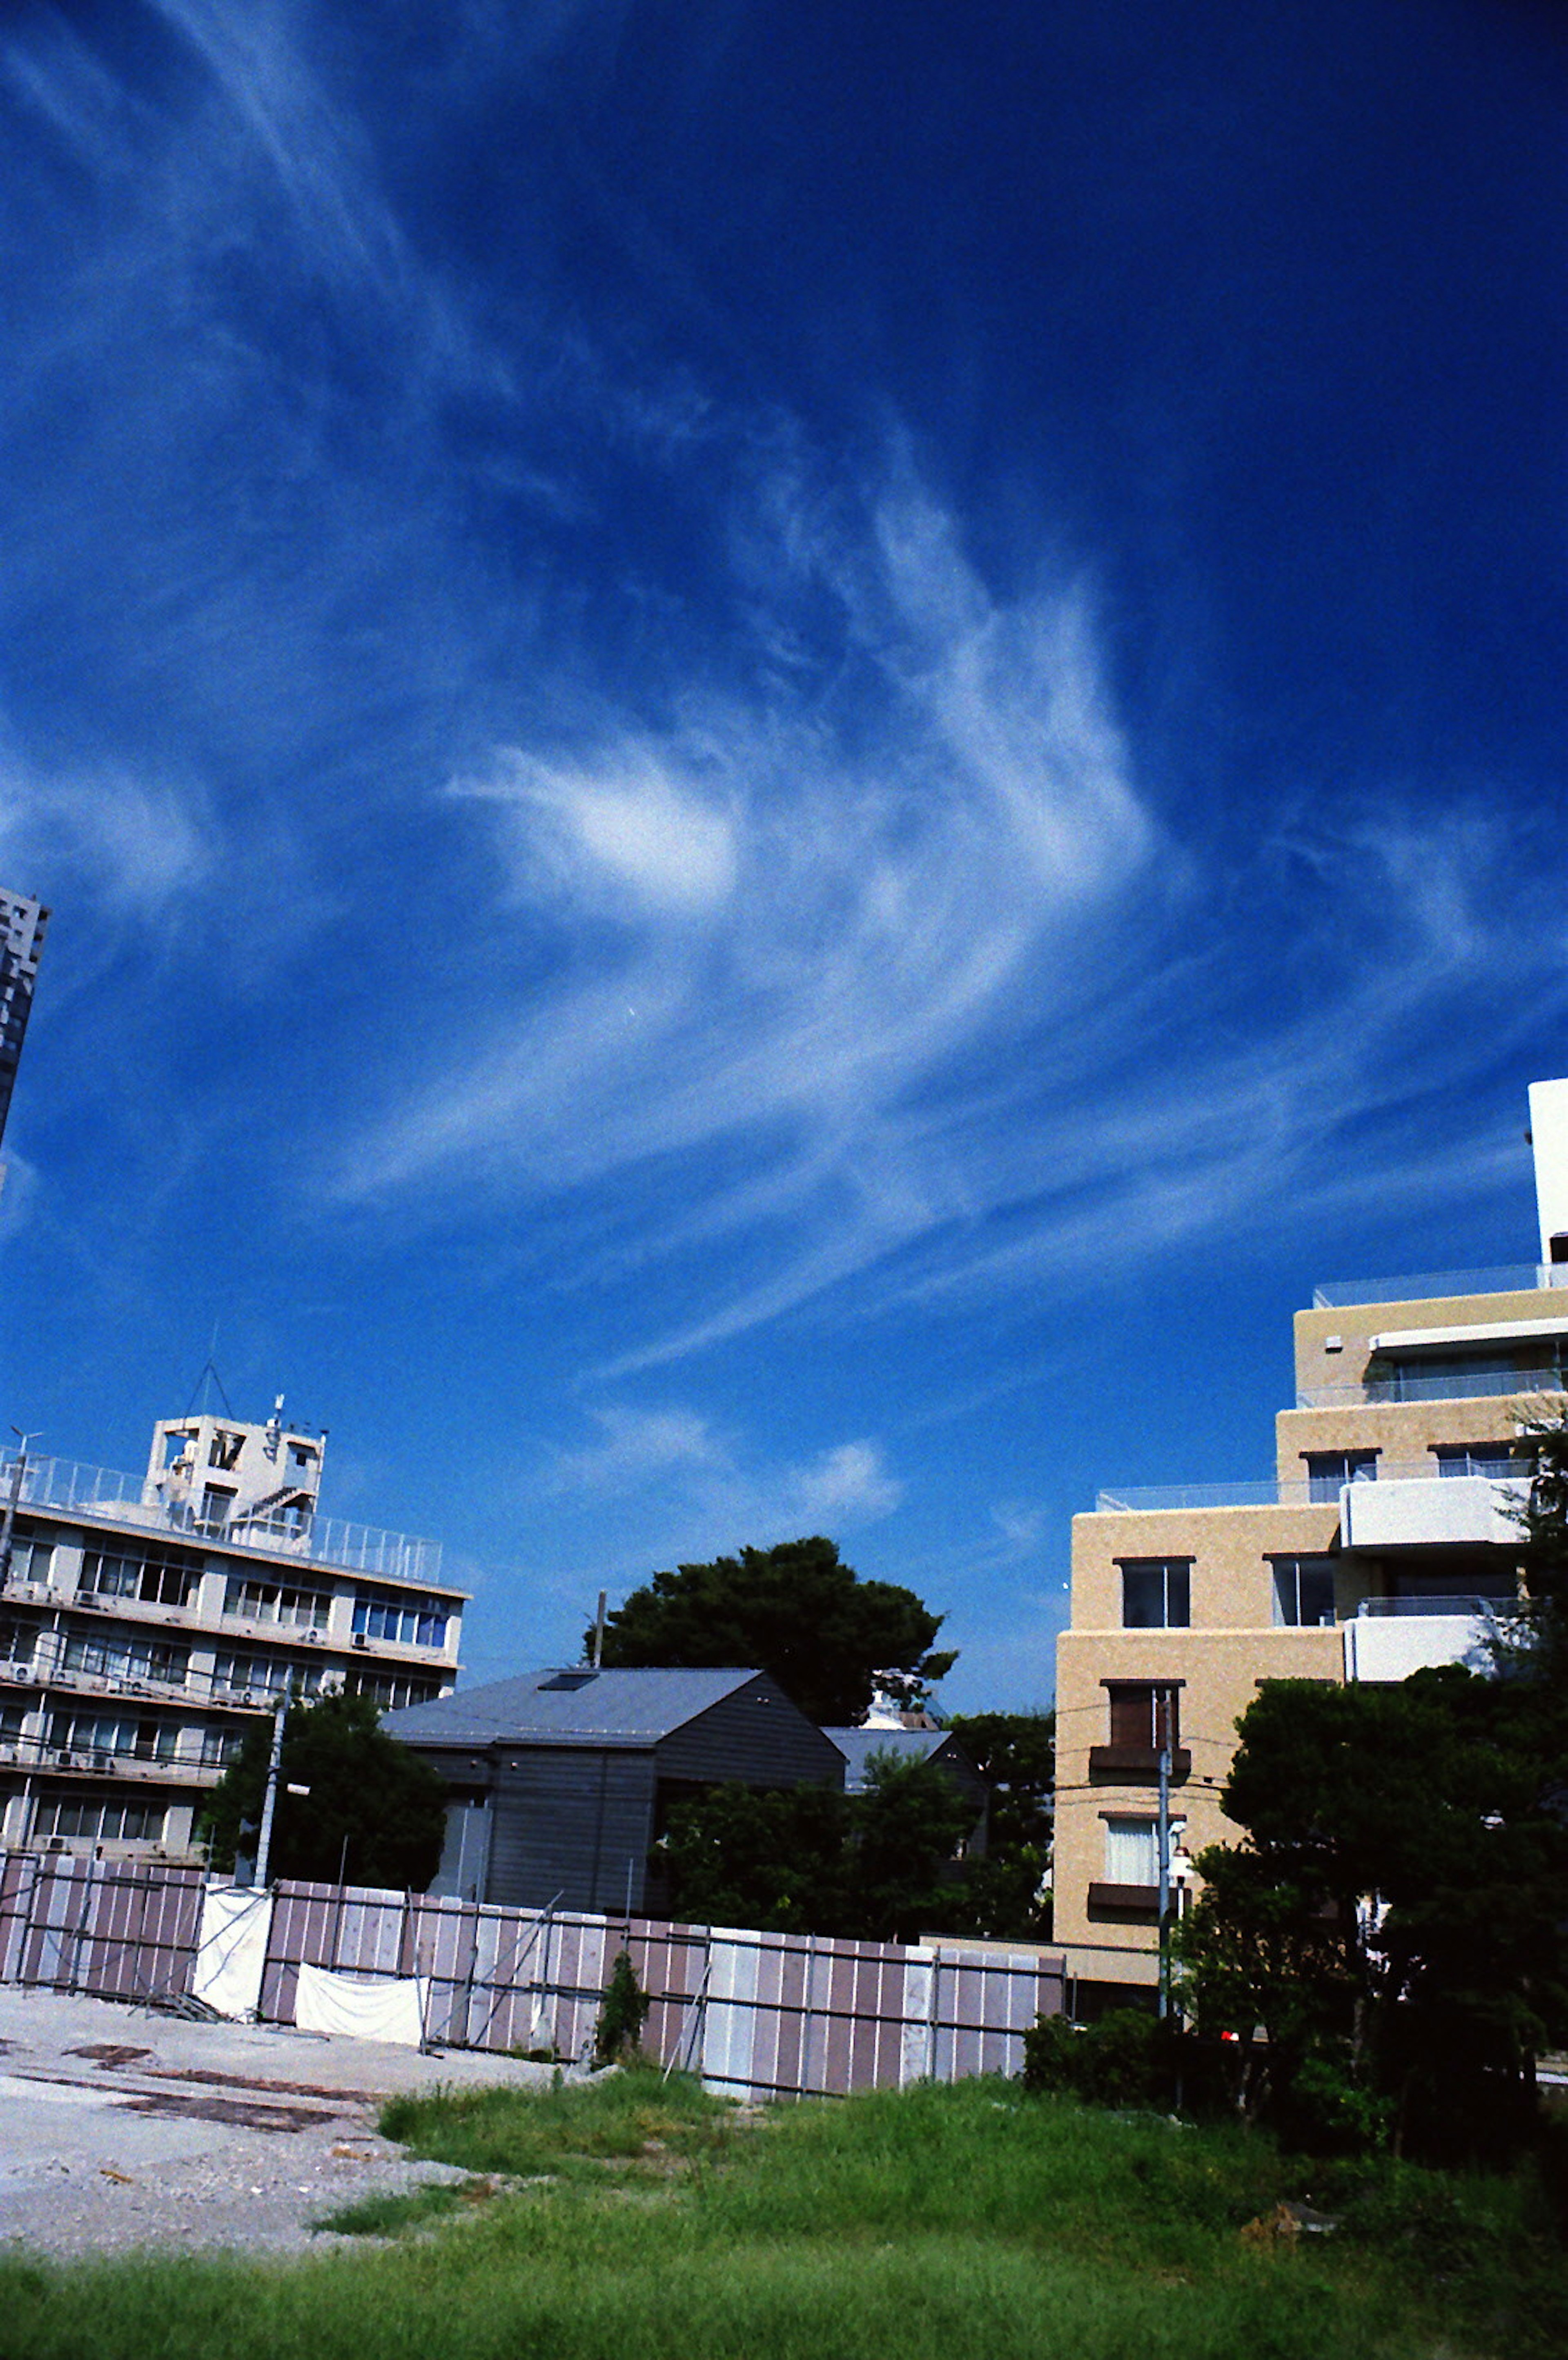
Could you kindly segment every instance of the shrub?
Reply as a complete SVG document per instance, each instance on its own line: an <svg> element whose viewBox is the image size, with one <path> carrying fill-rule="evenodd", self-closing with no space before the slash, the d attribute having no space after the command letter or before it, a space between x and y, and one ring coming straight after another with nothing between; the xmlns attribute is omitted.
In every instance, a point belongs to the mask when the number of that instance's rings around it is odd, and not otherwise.
<svg viewBox="0 0 1568 2360"><path fill-rule="evenodd" d="M618 1955L604 1994L594 2038L595 2062L602 2066L637 2054L643 2025L652 2004L650 1996L640 1987L629 1952L623 1949Z"/></svg>

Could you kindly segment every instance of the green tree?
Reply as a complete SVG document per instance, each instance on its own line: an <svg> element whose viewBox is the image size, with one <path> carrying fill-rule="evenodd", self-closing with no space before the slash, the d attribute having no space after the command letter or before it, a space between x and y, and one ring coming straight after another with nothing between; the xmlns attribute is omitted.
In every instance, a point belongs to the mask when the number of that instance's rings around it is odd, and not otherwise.
<svg viewBox="0 0 1568 2360"><path fill-rule="evenodd" d="M1568 1710L1561 1692L1544 1682L1485 1680L1451 1666L1387 1688L1271 1681L1238 1724L1242 1741L1221 1801L1245 1841L1199 1856L1204 1888L1177 1941L1185 2002L1202 2029L1268 2032L1270 2101L1284 2113L1340 2073L1339 2112L1359 2092L1431 2147L1467 2122L1479 2133L1514 2107L1541 2047L1568 2034L1568 1940L1562 1914L1568 1863L1563 1772Z"/></svg>
<svg viewBox="0 0 1568 2360"><path fill-rule="evenodd" d="M1516 1451L1530 1480L1527 1494L1516 1516L1523 1541L1524 1597L1517 1614L1507 1619L1499 1667L1505 1672L1560 1682L1568 1677L1568 1415L1523 1418L1517 1432Z"/></svg>
<svg viewBox="0 0 1568 2360"><path fill-rule="evenodd" d="M820 1725L850 1725L863 1721L878 1688L909 1703L920 1701L957 1659L953 1652L932 1652L942 1621L905 1587L860 1578L840 1560L836 1544L817 1535L656 1574L607 1621L601 1660L606 1666L755 1667L767 1671L808 1717Z"/></svg>
<svg viewBox="0 0 1568 2360"><path fill-rule="evenodd" d="M676 1805L662 1851L674 1917L690 1922L735 1924L769 1929L895 1941L943 1922L953 1895L958 1847L974 1819L971 1802L938 1765L873 1754L867 1765L867 1789L852 1797L822 1786L761 1793L732 1783Z"/></svg>
<svg viewBox="0 0 1568 2360"><path fill-rule="evenodd" d="M440 1862L444 1830L445 1786L437 1771L380 1728L378 1709L368 1697L336 1693L291 1708L286 1720L269 1874L296 1879L335 1883L342 1864L349 1880L363 1885L423 1891ZM203 1822L215 1868L232 1873L244 1821L260 1825L273 1729L271 1718L255 1722L207 1804Z"/></svg>
<svg viewBox="0 0 1568 2360"><path fill-rule="evenodd" d="M953 1894L948 1929L999 1939L1048 1940L1051 1929L1050 1874L1054 1815L1054 1712L1038 1710L1021 1713L989 1712L954 1717L946 1726L987 1783L990 1793L985 1855L970 1863L960 1888Z"/></svg>

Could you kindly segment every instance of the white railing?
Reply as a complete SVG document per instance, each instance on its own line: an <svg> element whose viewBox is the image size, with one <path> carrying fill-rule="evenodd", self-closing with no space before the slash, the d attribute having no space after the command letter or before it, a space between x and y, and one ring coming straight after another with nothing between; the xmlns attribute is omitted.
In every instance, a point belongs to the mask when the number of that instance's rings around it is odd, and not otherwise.
<svg viewBox="0 0 1568 2360"><path fill-rule="evenodd" d="M203 1520L188 1505L161 1499L154 1482L124 1472L57 1459L29 1458L24 1468L18 1504L82 1513L145 1531L166 1534L223 1549L328 1565L400 1582L436 1583L440 1578L441 1543L317 1514L296 1523L264 1517L247 1518L243 1511L231 1522L221 1525ZM0 1460L0 1495L8 1494L15 1458Z"/></svg>

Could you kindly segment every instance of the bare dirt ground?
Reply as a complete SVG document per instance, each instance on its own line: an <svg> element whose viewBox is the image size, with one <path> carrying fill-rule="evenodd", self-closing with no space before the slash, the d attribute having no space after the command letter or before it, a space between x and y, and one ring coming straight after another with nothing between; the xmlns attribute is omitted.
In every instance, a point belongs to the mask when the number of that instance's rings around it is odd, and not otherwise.
<svg viewBox="0 0 1568 2360"><path fill-rule="evenodd" d="M290 2255L342 2242L310 2224L358 2199L466 2175L407 2155L376 2132L378 2106L395 2092L499 2081L536 2087L552 2069L466 2050L428 2057L413 2049L276 2027L188 2022L132 2005L0 1986L0 2245L70 2258L137 2247L203 2246Z"/></svg>

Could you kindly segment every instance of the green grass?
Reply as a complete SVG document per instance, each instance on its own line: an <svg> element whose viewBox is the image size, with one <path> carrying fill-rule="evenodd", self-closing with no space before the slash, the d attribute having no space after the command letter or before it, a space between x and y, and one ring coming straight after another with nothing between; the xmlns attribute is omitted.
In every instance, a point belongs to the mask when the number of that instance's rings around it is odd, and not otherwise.
<svg viewBox="0 0 1568 2360"><path fill-rule="evenodd" d="M631 2072L586 2088L401 2102L389 2118L412 2147L468 2169L532 2180L424 2238L268 2267L191 2256L63 2268L19 2261L0 2265L0 2353L16 2360L1558 2360L1568 2345L1568 2290L1543 2201L1529 2178L1471 2180L1387 2167L1314 2172L1278 2158L1263 2139L1023 2096L1009 2083L982 2082L782 2109L749 2128L690 2087ZM1239 2233L1281 2198L1310 2196L1344 2223L1337 2236L1261 2249Z"/></svg>
<svg viewBox="0 0 1568 2360"><path fill-rule="evenodd" d="M373 2195L313 2221L312 2229L342 2234L392 2238L413 2229L422 2229L477 2201L486 2201L495 2193L492 2182L483 2180L424 2185L400 2194Z"/></svg>

